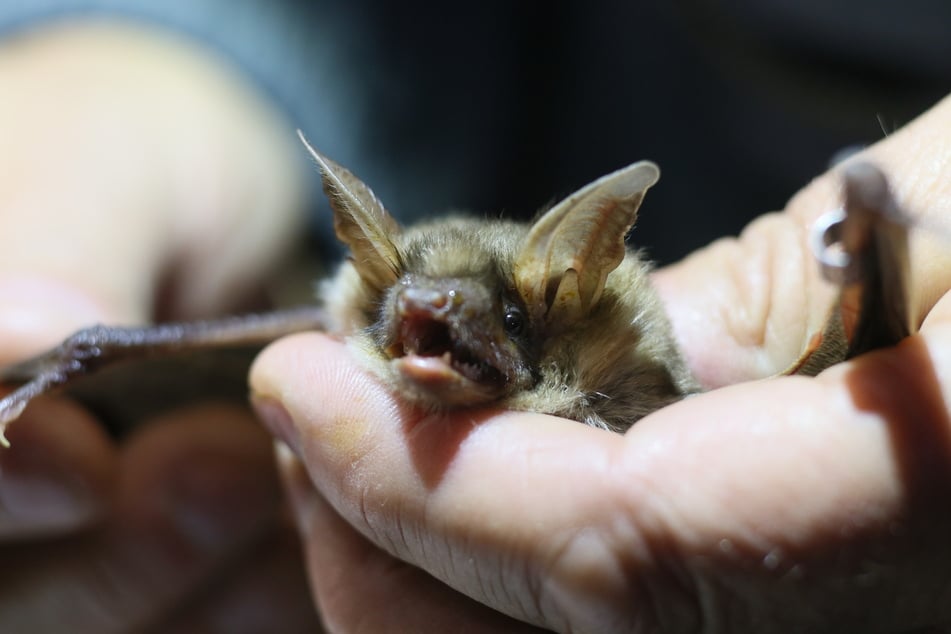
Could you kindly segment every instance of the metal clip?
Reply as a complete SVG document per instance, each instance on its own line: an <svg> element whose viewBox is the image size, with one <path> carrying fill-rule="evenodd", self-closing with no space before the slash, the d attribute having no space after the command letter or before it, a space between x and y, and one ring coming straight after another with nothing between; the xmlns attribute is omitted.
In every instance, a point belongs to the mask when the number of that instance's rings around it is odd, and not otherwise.
<svg viewBox="0 0 951 634"><path fill-rule="evenodd" d="M831 283L841 286L853 284L859 281L861 277L861 272L855 261L843 247L842 242L842 227L847 215L844 208L837 208L821 215L813 224L810 230L809 243L813 255L819 264L822 277Z"/></svg>

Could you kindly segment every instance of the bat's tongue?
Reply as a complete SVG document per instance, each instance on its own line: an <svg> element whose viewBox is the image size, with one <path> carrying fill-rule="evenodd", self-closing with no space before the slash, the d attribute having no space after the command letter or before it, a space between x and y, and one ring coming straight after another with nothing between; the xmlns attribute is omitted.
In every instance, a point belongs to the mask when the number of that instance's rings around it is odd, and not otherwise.
<svg viewBox="0 0 951 634"><path fill-rule="evenodd" d="M454 370L451 365L451 358L448 352L442 356L436 357L411 354L395 360L396 365L403 376L410 379L419 384L423 384L435 388L447 387L459 381L459 373Z"/></svg>

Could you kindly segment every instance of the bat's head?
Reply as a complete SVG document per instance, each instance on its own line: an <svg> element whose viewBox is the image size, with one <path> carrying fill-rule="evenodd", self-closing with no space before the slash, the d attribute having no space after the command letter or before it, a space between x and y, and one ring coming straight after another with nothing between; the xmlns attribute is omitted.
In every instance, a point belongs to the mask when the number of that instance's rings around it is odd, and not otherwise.
<svg viewBox="0 0 951 634"><path fill-rule="evenodd" d="M607 176L568 197L529 225L498 220L448 219L402 230L370 190L350 172L308 147L322 172L324 190L333 208L336 233L352 254L332 293L344 295L352 328L371 338L375 352L384 357L387 375L403 395L434 408L484 405L533 388L543 372L539 365L548 356L546 348L560 334L578 325L598 306L608 274L617 267L625 255L624 237L633 225L644 193L659 178L656 165L644 161Z"/></svg>

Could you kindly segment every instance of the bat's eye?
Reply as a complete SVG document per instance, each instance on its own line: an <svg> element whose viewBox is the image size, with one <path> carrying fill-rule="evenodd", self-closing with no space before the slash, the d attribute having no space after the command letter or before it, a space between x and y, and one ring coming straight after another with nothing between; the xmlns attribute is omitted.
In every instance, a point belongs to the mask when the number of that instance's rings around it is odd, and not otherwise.
<svg viewBox="0 0 951 634"><path fill-rule="evenodd" d="M513 336L517 336L522 334L525 328L525 319L521 311L515 308L508 308L504 316L504 326L508 335Z"/></svg>

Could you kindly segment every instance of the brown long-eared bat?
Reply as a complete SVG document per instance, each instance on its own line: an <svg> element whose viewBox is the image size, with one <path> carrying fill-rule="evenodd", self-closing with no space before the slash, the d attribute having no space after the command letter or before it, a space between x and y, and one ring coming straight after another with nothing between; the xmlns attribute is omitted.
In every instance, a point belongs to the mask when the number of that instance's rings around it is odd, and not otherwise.
<svg viewBox="0 0 951 634"><path fill-rule="evenodd" d="M247 365L262 345L284 334L315 328L347 336L373 370L404 397L427 409L448 409L492 405L561 416L620 432L647 414L698 390L676 346L664 311L648 280L649 264L624 244L646 192L659 178L658 166L644 160L608 175L572 194L530 223L457 217L428 222L406 229L399 226L364 182L315 150L301 137L320 169L337 236L351 251L335 275L320 284L319 302L313 307L219 320L129 328L99 326L76 333L53 350L1 372L0 381L21 386L0 401L0 433L34 397L60 386L119 428L182 400L229 395L244 399ZM827 327L789 372L809 373L870 348L887 345L908 334L906 326L886 326L874 341L852 345L856 332L874 331L884 307L901 313L895 324L907 324L904 278L900 273L881 280L880 269L900 269L905 235L887 220L894 207L882 174L869 165L845 171L847 215L824 227L818 257L834 242L842 242L854 259L825 269L862 269L848 280L840 308L833 311ZM860 316L843 322L842 314Z"/></svg>

